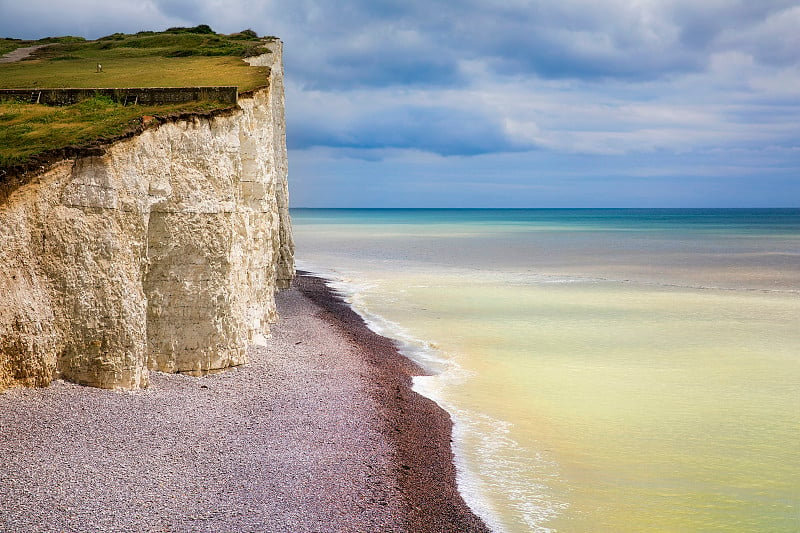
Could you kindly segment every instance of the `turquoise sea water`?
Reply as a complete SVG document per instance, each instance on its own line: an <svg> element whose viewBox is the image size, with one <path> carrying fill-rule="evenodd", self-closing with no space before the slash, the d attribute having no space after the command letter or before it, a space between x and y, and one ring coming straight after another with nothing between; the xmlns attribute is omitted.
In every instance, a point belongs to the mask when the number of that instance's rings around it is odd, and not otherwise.
<svg viewBox="0 0 800 533"><path fill-rule="evenodd" d="M415 388L443 405L456 420L455 442L460 488L468 502L496 531L799 531L800 522L800 210L292 210L299 267L328 276L376 331L396 339L406 354L422 363L433 375L415 379Z"/></svg>

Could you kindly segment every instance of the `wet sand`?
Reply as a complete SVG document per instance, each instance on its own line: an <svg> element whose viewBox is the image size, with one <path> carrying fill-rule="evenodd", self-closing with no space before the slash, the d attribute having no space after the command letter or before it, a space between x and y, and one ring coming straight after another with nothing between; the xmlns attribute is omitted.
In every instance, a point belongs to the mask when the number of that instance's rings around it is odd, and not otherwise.
<svg viewBox="0 0 800 533"><path fill-rule="evenodd" d="M469 510L457 492L450 445L450 417L435 404L410 390L411 376L420 370L398 353L390 341L371 332L359 317L318 279L300 275L294 287L277 295L281 317L267 346L251 348L249 365L201 378L153 373L148 390L120 393L57 382L47 389L15 389L0 395L0 531L94 531L445 532L489 531Z"/></svg>

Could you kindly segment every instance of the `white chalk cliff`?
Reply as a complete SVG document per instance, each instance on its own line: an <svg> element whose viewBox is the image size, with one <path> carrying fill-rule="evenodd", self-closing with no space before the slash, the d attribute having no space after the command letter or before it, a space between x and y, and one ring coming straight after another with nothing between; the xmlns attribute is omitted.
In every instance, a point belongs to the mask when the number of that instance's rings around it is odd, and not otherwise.
<svg viewBox="0 0 800 533"><path fill-rule="evenodd" d="M42 386L57 378L103 388L134 389L148 385L148 370L201 373L246 363L248 345L268 341L269 323L276 319L274 291L288 285L294 274L293 251L288 201L281 42L270 43L271 53L249 60L253 64L272 67L266 87L239 98L238 108L213 116L196 116L150 126L138 135L104 146L97 152L58 162L13 186L6 184L0 202L0 390L15 385Z"/></svg>

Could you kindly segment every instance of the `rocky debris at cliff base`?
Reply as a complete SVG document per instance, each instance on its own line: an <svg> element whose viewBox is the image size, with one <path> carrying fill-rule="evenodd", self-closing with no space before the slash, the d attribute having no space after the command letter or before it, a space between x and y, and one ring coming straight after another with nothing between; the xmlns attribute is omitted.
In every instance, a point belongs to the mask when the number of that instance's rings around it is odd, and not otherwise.
<svg viewBox="0 0 800 533"><path fill-rule="evenodd" d="M399 474L401 463L415 470L429 466L410 462L414 442L403 444L385 430L402 414L375 391L396 389L382 380L390 378L390 369L378 370L360 343L362 332L350 333L339 319L304 296L295 288L278 294L280 317L268 346L251 349L249 365L202 378L153 373L150 389L124 393L89 388L58 381L46 389L12 389L0 395L0 531L268 531L272 532L349 531L485 531L480 521L465 509L446 504L436 508L413 499L430 487L412 487L413 479ZM421 421L425 426L450 428L439 418ZM449 474L431 470L428 475L446 481ZM434 482L429 499L442 504ZM417 452L427 455L429 443L418 442ZM413 509L426 508L427 516L413 516ZM449 451L450 442L438 443ZM453 463L438 465L446 471Z"/></svg>

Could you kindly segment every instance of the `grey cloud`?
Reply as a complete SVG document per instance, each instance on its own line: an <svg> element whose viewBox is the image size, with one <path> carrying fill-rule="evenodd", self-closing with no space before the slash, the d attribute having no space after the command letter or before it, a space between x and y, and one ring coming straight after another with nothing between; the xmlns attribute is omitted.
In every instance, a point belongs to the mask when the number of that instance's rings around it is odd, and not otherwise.
<svg viewBox="0 0 800 533"><path fill-rule="evenodd" d="M702 49L710 45L718 36L727 31L739 32L756 25L774 15L798 6L795 0L771 0L763 2L755 2L748 0L730 0L723 4L713 4L701 2L676 2L666 13L680 29L680 40L686 45L695 49Z"/></svg>
<svg viewBox="0 0 800 533"><path fill-rule="evenodd" d="M463 80L455 61L432 54L426 54L423 45L394 43L390 46L385 45L366 50L347 50L342 47L328 52L325 61L303 61L289 66L291 74L298 77L308 89L340 89L344 88L401 86L450 86L462 84ZM287 52L289 61L292 61L292 52Z"/></svg>
<svg viewBox="0 0 800 533"><path fill-rule="evenodd" d="M0 0L4 16L0 19L0 33L17 37L25 33L75 33L77 27L95 37L113 32L163 28L169 25L207 23L218 31L229 32L251 27L262 34L276 34L287 42L287 72L299 82L314 88L378 87L414 85L457 87L470 83L460 72L460 61L482 60L498 76L535 76L560 79L613 79L650 80L681 73L703 71L713 53L740 50L761 62L785 65L797 63L796 24L784 23L757 30L753 29L797 5L796 0L701 2L685 0L639 3L610 0L595 3L583 0L478 1L411 0L401 1L346 0L339 2L316 0L276 1L232 0L223 6L217 1L157 0L114 3L113 9L98 0L77 0L67 9L59 9L42 0L30 0L22 5L12 0Z"/></svg>
<svg viewBox="0 0 800 533"><path fill-rule="evenodd" d="M203 4L192 0L156 0L155 4L159 9L163 13L170 16L189 19L193 18L199 14L198 11L202 12L204 9Z"/></svg>
<svg viewBox="0 0 800 533"><path fill-rule="evenodd" d="M573 0L559 3L540 1L494 13L482 18L480 41L495 70L503 74L532 74L547 78L593 79L598 78L649 80L677 74L704 71L714 53L736 51L752 54L761 62L770 62L796 51L796 28L773 33L771 37L763 33L748 39L726 38L730 34L746 34L766 21L797 6L796 2L785 0L765 3L733 0L725 3L682 2L646 3L617 2L587 3ZM759 51L770 44L772 54Z"/></svg>
<svg viewBox="0 0 800 533"><path fill-rule="evenodd" d="M720 46L730 49L739 50L752 55L761 64L780 66L800 66L800 30L800 4L793 9L773 13L758 24L734 30L727 30L719 39Z"/></svg>
<svg viewBox="0 0 800 533"><path fill-rule="evenodd" d="M400 149L425 151L447 156L456 155L474 155L499 152L509 152L532 148L517 144L505 134L500 124L484 114L440 107L401 106L363 114L356 117L343 127L305 121L288 124L287 139L290 149L303 149L320 146L366 150Z"/></svg>

